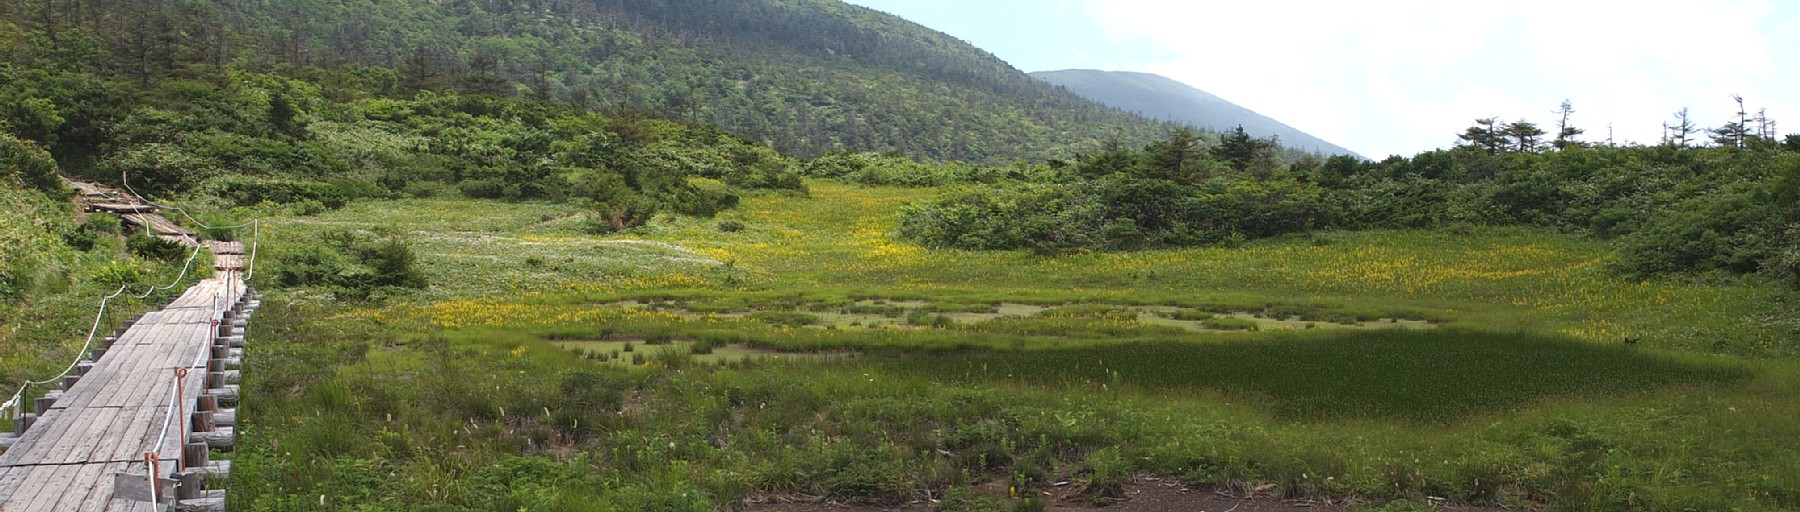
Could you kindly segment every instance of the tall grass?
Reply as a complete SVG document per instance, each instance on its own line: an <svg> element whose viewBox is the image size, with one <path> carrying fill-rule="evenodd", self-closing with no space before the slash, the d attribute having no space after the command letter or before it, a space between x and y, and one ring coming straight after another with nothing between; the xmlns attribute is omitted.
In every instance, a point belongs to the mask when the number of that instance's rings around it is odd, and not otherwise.
<svg viewBox="0 0 1800 512"><path fill-rule="evenodd" d="M235 506L271 511L316 506L375 509L398 503L443 510L539 509L616 510L730 508L745 498L802 495L888 506L961 488L958 502L997 505L1009 498L967 494L994 481L1034 490L1068 478L1106 493L1135 473L1152 473L1209 485L1246 484L1291 497L1354 496L1580 510L1775 510L1799 508L1800 435L1791 413L1800 402L1790 293L1758 281L1629 281L1606 273L1609 247L1576 237L1512 229L1332 233L1330 245L1300 238L1257 241L1240 247L1060 254L928 250L893 240L896 209L932 191L812 182L812 198L752 194L731 217L745 229L724 233L710 220L661 217L632 237L599 238L539 216L560 206L444 199L367 202L312 217L272 222L277 238L330 229L408 226L434 287L382 304L331 306L300 290L276 293L259 316L246 374L246 427L233 480ZM659 346L637 346L638 366L589 362L544 340L648 340L650 336L795 351L860 349L866 356L826 363L778 361L714 366ZM1222 314L1187 321L1226 320L1230 312L1341 323L1389 318L1431 320L1436 330L1194 333L1144 320L1128 307L1154 305ZM796 325L833 314L867 314L903 324L878 328ZM958 324L955 315L997 315L1020 303L1052 308L1045 312Z"/></svg>
<svg viewBox="0 0 1800 512"><path fill-rule="evenodd" d="M1449 423L1469 416L1513 411L1552 397L1602 398L1648 392L1669 386L1726 384L1748 378L1752 372L1739 364L1617 346L1603 346L1554 336L1466 331L1424 332L1345 331L1331 334L1312 333L1249 337L1207 342L1149 342L1000 354L912 356L892 363L900 371L960 382L1015 381L1042 384L1090 386L1121 384L1149 390L1223 390L1250 403L1263 404L1280 417L1296 420L1383 419Z"/></svg>

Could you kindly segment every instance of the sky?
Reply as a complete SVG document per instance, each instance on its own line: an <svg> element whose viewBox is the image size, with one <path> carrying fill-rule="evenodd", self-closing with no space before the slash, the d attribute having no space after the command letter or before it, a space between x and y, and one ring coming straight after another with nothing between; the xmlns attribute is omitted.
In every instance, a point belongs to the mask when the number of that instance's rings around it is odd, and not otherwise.
<svg viewBox="0 0 1800 512"><path fill-rule="evenodd" d="M1235 0L847 0L902 17L975 44L1024 71L1094 69L1149 72L1171 77L1373 159L1455 145L1457 135L1479 118L1526 119L1553 132L1559 104L1568 99L1574 109L1570 124L1586 130L1582 141L1623 143L1659 143L1663 124L1684 107L1700 127L1716 127L1734 119L1738 108L1731 95L1741 95L1751 115L1764 108L1782 133L1800 133L1800 2L1777 0L1517 0L1501 3L1430 0L1330 1Z"/></svg>

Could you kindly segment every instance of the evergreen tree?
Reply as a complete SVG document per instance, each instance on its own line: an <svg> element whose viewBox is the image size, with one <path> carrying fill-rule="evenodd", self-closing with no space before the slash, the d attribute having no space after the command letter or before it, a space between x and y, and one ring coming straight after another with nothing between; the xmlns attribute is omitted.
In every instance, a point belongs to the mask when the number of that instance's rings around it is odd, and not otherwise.
<svg viewBox="0 0 1800 512"><path fill-rule="evenodd" d="M1203 164L1193 161L1202 154L1199 147L1200 137L1195 131L1187 127L1179 127L1170 131L1166 139L1152 143L1148 155L1152 159L1151 166L1159 178L1183 182L1195 182L1205 178L1198 171Z"/></svg>
<svg viewBox="0 0 1800 512"><path fill-rule="evenodd" d="M1490 155L1497 154L1505 148L1505 139L1502 133L1502 129L1498 127L1498 118L1483 118L1476 120L1474 125L1469 128L1462 134L1458 136L1461 142L1458 147L1469 147L1479 149Z"/></svg>
<svg viewBox="0 0 1800 512"><path fill-rule="evenodd" d="M1749 135L1749 129L1747 125L1736 121L1731 121L1722 126L1709 130L1709 136L1716 145L1724 147L1739 148L1744 147L1746 140Z"/></svg>
<svg viewBox="0 0 1800 512"><path fill-rule="evenodd" d="M1505 138L1510 139L1511 146L1519 152L1529 152L1536 151L1541 145L1541 137L1546 133L1535 124L1521 119L1506 126L1503 134Z"/></svg>
<svg viewBox="0 0 1800 512"><path fill-rule="evenodd" d="M415 49L409 57L399 66L400 87L403 93L411 94L427 90L436 90L443 86L442 77L435 62L421 46Z"/></svg>
<svg viewBox="0 0 1800 512"><path fill-rule="evenodd" d="M1689 109L1685 107L1674 114L1675 118L1675 124L1665 124L1667 134L1665 138L1668 143L1678 147L1687 147L1690 143L1690 139L1697 130L1689 114Z"/></svg>
<svg viewBox="0 0 1800 512"><path fill-rule="evenodd" d="M1575 111L1570 100L1565 99L1555 113L1559 114L1558 128L1556 137L1552 144L1557 150L1565 150L1570 147L1580 145L1580 143L1574 140L1575 136L1582 134L1585 130L1570 125L1570 117Z"/></svg>
<svg viewBox="0 0 1800 512"><path fill-rule="evenodd" d="M1247 134L1243 127L1240 125L1230 131L1222 135L1219 144L1210 150L1213 155L1227 162L1237 171L1245 171L1257 156L1257 152L1266 145L1273 146L1271 142L1255 138Z"/></svg>
<svg viewBox="0 0 1800 512"><path fill-rule="evenodd" d="M510 82L501 72L498 61L495 57L486 53L478 53L470 60L468 70L458 79L458 85L463 92L499 96L508 96L513 92Z"/></svg>

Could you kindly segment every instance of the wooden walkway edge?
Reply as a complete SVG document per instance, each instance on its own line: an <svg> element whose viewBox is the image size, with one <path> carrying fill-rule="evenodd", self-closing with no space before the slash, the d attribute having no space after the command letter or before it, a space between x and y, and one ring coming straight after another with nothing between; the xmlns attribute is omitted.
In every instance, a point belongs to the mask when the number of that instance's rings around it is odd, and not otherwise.
<svg viewBox="0 0 1800 512"><path fill-rule="evenodd" d="M248 289L240 275L245 262L242 243L206 242L215 253L216 275L198 282L160 310L139 316L111 333L64 378L61 388L34 400L33 412L15 417L14 433L0 436L0 512L224 510L223 490L207 489L209 478L215 487L229 473L229 461L211 462L210 452L233 449L238 371L242 358L243 330L259 302L258 294ZM156 214L119 212L164 236L160 224L174 225ZM103 189L77 186L82 193L101 197ZM183 239L195 240L183 230Z"/></svg>
<svg viewBox="0 0 1800 512"><path fill-rule="evenodd" d="M219 418L235 418L236 386L236 367L241 360L242 329L258 302L232 272L201 281L160 311L145 314L104 342L91 366L83 365L81 378L37 401L37 413L19 418L20 426L29 425L9 449L0 455L0 512L24 512L82 510L135 511L169 510L149 502L149 459L154 458L159 476L182 485L165 482L158 490L166 506L176 499L199 500L214 497L222 509L222 496L213 496L202 489L206 475L223 476L229 467L210 462L209 448L230 448L230 426L220 424ZM197 508L214 508L195 500Z"/></svg>

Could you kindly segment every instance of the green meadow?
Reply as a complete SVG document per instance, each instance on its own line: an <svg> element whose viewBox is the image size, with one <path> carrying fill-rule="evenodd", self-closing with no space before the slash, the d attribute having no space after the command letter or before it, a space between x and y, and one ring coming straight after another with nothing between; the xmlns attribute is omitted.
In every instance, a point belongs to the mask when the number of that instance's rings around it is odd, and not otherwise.
<svg viewBox="0 0 1800 512"><path fill-rule="evenodd" d="M1485 227L1317 233L1205 248L1055 253L929 249L894 239L899 206L931 191L812 181L809 195L764 192L714 219L662 216L630 235L584 235L584 211L558 204L444 199L368 200L312 216L286 215L268 221L262 235L273 258L333 231L397 231L412 244L430 287L377 302L339 302L326 290L299 288L272 294L252 333L244 433L231 498L255 511L318 505L354 510L423 502L457 510L728 510L780 498L1029 511L1044 504L1037 492L1071 481L1087 503L1109 504L1138 476L1163 476L1222 491L1378 505L1396 501L1573 510L1780 510L1800 507L1800 427L1791 418L1800 398L1792 293L1753 278L1702 276L1679 280L1627 281L1606 269L1614 250L1603 243L1539 230ZM1014 491L974 502L962 498L996 484Z"/></svg>

